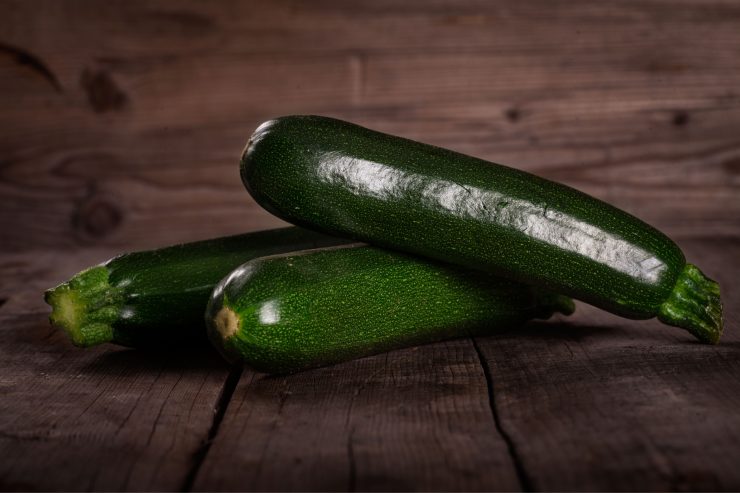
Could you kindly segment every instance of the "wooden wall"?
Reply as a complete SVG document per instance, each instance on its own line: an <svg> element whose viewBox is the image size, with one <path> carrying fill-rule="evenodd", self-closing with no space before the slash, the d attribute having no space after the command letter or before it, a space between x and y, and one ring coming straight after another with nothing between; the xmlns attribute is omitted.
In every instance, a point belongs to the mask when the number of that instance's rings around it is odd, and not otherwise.
<svg viewBox="0 0 740 493"><path fill-rule="evenodd" d="M71 250L83 247L138 248L280 225L280 221L260 209L243 189L238 176L238 157L251 131L264 119L293 112L325 114L518 167L571 185L624 208L676 236L740 236L740 2L715 0L555 1L298 1L0 1L0 251L15 252L39 249Z"/></svg>

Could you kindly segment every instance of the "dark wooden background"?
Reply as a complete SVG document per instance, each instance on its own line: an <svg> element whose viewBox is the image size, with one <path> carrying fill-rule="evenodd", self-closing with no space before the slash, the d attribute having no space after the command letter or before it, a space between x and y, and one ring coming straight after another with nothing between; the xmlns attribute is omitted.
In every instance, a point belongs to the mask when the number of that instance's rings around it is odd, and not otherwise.
<svg viewBox="0 0 740 493"><path fill-rule="evenodd" d="M715 0L553 1L178 1L0 1L0 457L0 485L3 489L358 490L596 489L629 490L740 489L740 343L738 278L740 259L740 2ZM653 322L624 321L581 304L575 317L533 324L516 333L419 347L282 378L226 368L213 354L154 354L111 347L79 351L48 325L40 292L81 269L119 252L282 225L254 203L239 183L237 159L250 133L264 119L290 113L321 113L514 166L569 184L630 211L671 235L706 273L722 282L727 326L723 343L715 347L696 345L688 335Z"/></svg>

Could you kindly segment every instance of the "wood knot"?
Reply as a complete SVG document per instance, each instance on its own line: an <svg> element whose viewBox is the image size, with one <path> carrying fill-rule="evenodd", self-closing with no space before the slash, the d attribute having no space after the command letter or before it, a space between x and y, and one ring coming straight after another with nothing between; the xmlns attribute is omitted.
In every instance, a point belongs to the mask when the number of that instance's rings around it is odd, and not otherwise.
<svg viewBox="0 0 740 493"><path fill-rule="evenodd" d="M685 111L678 111L674 113L672 121L673 125L681 127L686 125L689 121L690 118L688 113Z"/></svg>
<svg viewBox="0 0 740 493"><path fill-rule="evenodd" d="M80 204L76 212L74 220L76 230L85 238L99 239L107 236L116 229L121 223L123 219L123 214L116 206L105 199L98 196L92 196Z"/></svg>
<svg viewBox="0 0 740 493"><path fill-rule="evenodd" d="M521 112L518 108L514 107L507 109L504 114L508 121L513 123L518 121L521 117Z"/></svg>
<svg viewBox="0 0 740 493"><path fill-rule="evenodd" d="M108 72L104 71L94 71L86 68L82 73L80 81L81 85L86 92L90 104L95 112L100 113L111 111L120 111L128 104L128 97L118 86Z"/></svg>
<svg viewBox="0 0 740 493"><path fill-rule="evenodd" d="M733 158L722 162L722 166L729 174L734 175L740 174L740 158Z"/></svg>

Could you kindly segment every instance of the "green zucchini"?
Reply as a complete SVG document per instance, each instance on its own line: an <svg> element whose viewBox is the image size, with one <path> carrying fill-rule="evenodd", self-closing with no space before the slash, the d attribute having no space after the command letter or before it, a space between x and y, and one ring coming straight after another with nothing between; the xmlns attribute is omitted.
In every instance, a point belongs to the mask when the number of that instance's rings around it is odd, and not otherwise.
<svg viewBox="0 0 740 493"><path fill-rule="evenodd" d="M495 330L519 324L533 317L547 318L556 311L571 313L574 308L572 300L484 273L409 255L363 245L351 245L318 249L251 260L229 274L214 290L206 311L208 334L215 347L231 362L243 362L258 370L270 373L288 373L370 355L394 349L456 337L488 334Z"/></svg>
<svg viewBox="0 0 740 493"><path fill-rule="evenodd" d="M294 227L289 227L172 246L160 249L123 254L79 273L66 282L45 292L45 301L52 306L51 322L65 331L76 346L86 347L108 342L133 347L184 345L203 343L208 344L203 320L203 314L213 287L227 274L245 261L266 255L340 244L349 241Z"/></svg>
<svg viewBox="0 0 740 493"><path fill-rule="evenodd" d="M289 222L321 231L482 270L568 295L627 318L644 319L655 317L668 324L682 327L704 342L717 343L722 331L722 310L718 284L704 276L695 266L687 263L679 247L665 235L630 214L569 187L517 170L440 148L366 129L347 122L319 116L286 116L262 124L251 137L241 160L241 178L252 196L267 210Z"/></svg>

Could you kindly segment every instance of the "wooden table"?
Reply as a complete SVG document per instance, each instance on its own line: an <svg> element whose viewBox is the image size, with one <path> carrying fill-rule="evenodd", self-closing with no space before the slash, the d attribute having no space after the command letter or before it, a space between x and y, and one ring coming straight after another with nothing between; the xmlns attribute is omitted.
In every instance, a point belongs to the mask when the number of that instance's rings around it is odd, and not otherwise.
<svg viewBox="0 0 740 493"><path fill-rule="evenodd" d="M0 490L739 490L740 481L740 3L724 0L530 1L526 2L283 0L188 2L165 0L96 3L72 0L0 0ZM282 378L227 367L211 352L145 352L106 346L80 351L48 325L43 290L119 252L282 225L250 200L238 179L237 158L248 136L262 120L291 112L325 114L510 165L566 183L627 210L675 237L689 259L722 284L726 329L721 345L699 345L685 332L650 321L626 321L581 304L576 314L479 339L465 339L397 351Z"/></svg>
<svg viewBox="0 0 740 493"><path fill-rule="evenodd" d="M108 346L85 350L74 348L59 331L50 328L40 291L78 268L105 257L105 252L85 252L75 256L5 257L0 266L3 281L19 287L0 309L0 451L0 484L4 489L127 490L631 490L739 489L740 483L740 285L737 280L740 241L693 240L682 243L689 256L722 284L726 314L726 333L721 345L699 345L685 332L650 321L626 321L581 304L573 317L541 322L490 337L459 340L407 349L284 377L273 377L246 369L229 369L210 351L151 353Z"/></svg>

